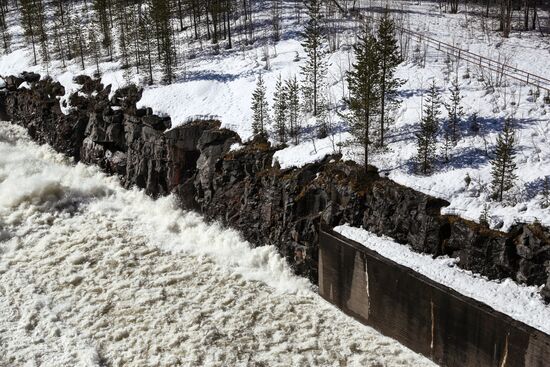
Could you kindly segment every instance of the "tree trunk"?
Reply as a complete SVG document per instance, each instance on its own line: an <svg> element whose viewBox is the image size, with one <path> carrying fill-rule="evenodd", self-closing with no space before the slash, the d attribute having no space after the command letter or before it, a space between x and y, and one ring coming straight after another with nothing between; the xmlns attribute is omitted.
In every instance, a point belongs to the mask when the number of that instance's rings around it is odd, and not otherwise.
<svg viewBox="0 0 550 367"><path fill-rule="evenodd" d="M183 0L178 0L178 14L180 27L180 31L183 31L183 18L182 5L181 1Z"/></svg>
<svg viewBox="0 0 550 367"><path fill-rule="evenodd" d="M232 47L231 33L230 18L231 13L229 8L230 6L230 0L227 0L227 30L228 44L228 48L231 49Z"/></svg>
<svg viewBox="0 0 550 367"><path fill-rule="evenodd" d="M384 141L385 135L384 137L385 123L385 106L386 84L386 60L383 60L382 69L381 95L381 99L380 128L380 147L384 147Z"/></svg>

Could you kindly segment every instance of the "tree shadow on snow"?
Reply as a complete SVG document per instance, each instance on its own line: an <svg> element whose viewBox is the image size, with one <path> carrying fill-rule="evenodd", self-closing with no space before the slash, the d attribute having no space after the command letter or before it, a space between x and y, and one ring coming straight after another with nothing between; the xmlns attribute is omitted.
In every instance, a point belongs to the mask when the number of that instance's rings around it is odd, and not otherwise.
<svg viewBox="0 0 550 367"><path fill-rule="evenodd" d="M207 81L229 82L233 81L242 76L241 74L218 73L210 70L203 71L194 71L186 72L185 74L178 78L177 82L180 82L198 81L202 80Z"/></svg>
<svg viewBox="0 0 550 367"><path fill-rule="evenodd" d="M535 198L537 196L542 193L544 185L545 179L545 177L540 177L532 181L525 183L522 193L525 197L526 200L531 200Z"/></svg>

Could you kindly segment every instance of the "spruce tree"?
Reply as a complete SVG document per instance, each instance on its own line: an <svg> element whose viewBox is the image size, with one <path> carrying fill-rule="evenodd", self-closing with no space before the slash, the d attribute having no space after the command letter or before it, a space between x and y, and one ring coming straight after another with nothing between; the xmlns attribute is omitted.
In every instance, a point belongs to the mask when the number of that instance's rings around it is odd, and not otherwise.
<svg viewBox="0 0 550 367"><path fill-rule="evenodd" d="M274 113L274 119L275 131L277 139L279 143L284 144L287 142L287 137L288 137L286 124L287 116L287 95L280 74L276 83L276 87L274 95L274 103L273 107Z"/></svg>
<svg viewBox="0 0 550 367"><path fill-rule="evenodd" d="M85 67L85 59L87 55L87 47L86 40L87 36L84 32L82 25L87 23L83 12L75 12L74 17L70 22L71 29L70 31L72 38L71 45L75 48L74 53L79 57L81 67L84 71Z"/></svg>
<svg viewBox="0 0 550 367"><path fill-rule="evenodd" d="M98 30L93 24L89 26L88 33L88 51L92 58L94 62L96 69L96 77L99 77L101 75L99 65L101 56L100 51L100 46L99 42L97 38L97 34Z"/></svg>
<svg viewBox="0 0 550 367"><path fill-rule="evenodd" d="M516 152L515 149L515 137L511 119L507 118L505 121L503 130L497 138L497 143L494 153L494 157L491 162L492 168L492 181L491 185L492 189L492 198L498 201L502 201L504 197L504 193L508 191L512 188L517 177L515 173L516 165L514 161Z"/></svg>
<svg viewBox="0 0 550 367"><path fill-rule="evenodd" d="M428 94L425 99L425 105L422 119L420 125L420 130L416 133L418 154L417 158L420 166L420 172L424 174L429 174L435 160L436 154L437 135L439 128L439 119L441 104L440 97L438 93L435 80L430 87Z"/></svg>
<svg viewBox="0 0 550 367"><path fill-rule="evenodd" d="M328 122L329 103L328 98L328 90L327 86L323 84L321 88L318 90L317 97L318 100L317 105L317 115L315 116L316 124L316 134L317 138L322 139L326 138L331 133L330 128Z"/></svg>
<svg viewBox="0 0 550 367"><path fill-rule="evenodd" d="M115 23L118 27L117 31L118 33L118 48L120 53L121 61L121 67L124 69L130 67L129 52L129 47L130 41L128 36L129 20L129 15L127 9L125 0L114 0L115 16L116 18Z"/></svg>
<svg viewBox="0 0 550 367"><path fill-rule="evenodd" d="M164 76L164 81L170 84L174 78L173 67L175 64L175 58L173 46L173 35L170 20L171 13L170 10L170 0L151 0L151 15L155 25L159 56L160 58Z"/></svg>
<svg viewBox="0 0 550 367"><path fill-rule="evenodd" d="M301 128L299 122L299 110L300 106L299 93L299 85L295 76L285 82L285 91L287 98L288 120L289 125L288 130L289 138L297 145L299 142L299 137Z"/></svg>
<svg viewBox="0 0 550 367"><path fill-rule="evenodd" d="M319 112L319 92L327 72L326 54L324 48L326 42L322 30L321 23L320 0L308 0L306 6L309 18L306 26L304 35L305 39L302 45L306 51L307 55L307 59L305 64L301 69L304 76L303 88L304 104L307 112L311 112L313 116L317 116Z"/></svg>
<svg viewBox="0 0 550 367"><path fill-rule="evenodd" d="M478 114L479 113L475 112L471 115L470 121L470 125L469 128L472 134L477 135L480 131L481 127L479 123L479 119Z"/></svg>
<svg viewBox="0 0 550 367"><path fill-rule="evenodd" d="M51 60L50 59L50 48L46 24L46 13L44 3L42 0L32 0L33 5L34 9L34 20L38 32L38 36L40 47L40 52L43 64L45 64L48 69Z"/></svg>
<svg viewBox="0 0 550 367"><path fill-rule="evenodd" d="M541 206L542 208L546 208L550 207L550 177L546 176L543 181L543 185L541 195L542 193L542 197Z"/></svg>
<svg viewBox="0 0 550 367"><path fill-rule="evenodd" d="M7 21L6 14L8 10L8 4L7 0L0 0L0 29L2 40L2 47L5 54L11 53L11 36L8 30L8 26Z"/></svg>
<svg viewBox="0 0 550 367"><path fill-rule="evenodd" d="M53 16L52 24L53 34L53 50L55 57L61 61L63 69L66 67L66 59L71 59L70 43L68 40L68 25L66 21L65 8L62 1L58 1L58 6L54 9Z"/></svg>
<svg viewBox="0 0 550 367"><path fill-rule="evenodd" d="M145 71L147 76L148 84L151 85L153 84L153 40L154 32L153 27L153 23L151 18L150 11L151 7L149 5L145 10L138 12L138 26L140 43L142 47L143 58L146 65Z"/></svg>
<svg viewBox="0 0 550 367"><path fill-rule="evenodd" d="M102 46L106 51L112 61L112 39L111 24L110 20L109 13L110 0L93 0L93 7L96 13L96 16L94 20L100 30L102 35L101 42Z"/></svg>
<svg viewBox="0 0 550 367"><path fill-rule="evenodd" d="M359 42L354 46L356 61L352 66L351 70L347 72L347 79L350 96L345 102L352 114L350 117L350 129L357 143L363 147L365 168L366 170L369 160L369 152L372 141L372 125L376 116L378 116L380 109L381 96L380 86L381 74L377 40L371 35L367 25L363 32L359 38Z"/></svg>
<svg viewBox="0 0 550 367"><path fill-rule="evenodd" d="M252 99L252 103L253 119L252 124L253 134L257 136L262 136L267 137L267 133L266 128L269 123L269 108L266 96L266 88L261 74L260 74L257 81L256 88L253 93Z"/></svg>
<svg viewBox="0 0 550 367"><path fill-rule="evenodd" d="M273 0L271 3L271 12L272 14L271 18L272 24L273 40L274 42L278 42L280 40L281 26L282 1L280 0Z"/></svg>
<svg viewBox="0 0 550 367"><path fill-rule="evenodd" d="M459 83L457 76L452 82L451 88L449 90L451 94L450 97L449 102L445 104L445 106L448 112L448 131L450 140L453 145L457 143L460 138L460 122L464 115L463 106L462 108L461 102L463 97L461 96Z"/></svg>
<svg viewBox="0 0 550 367"><path fill-rule="evenodd" d="M385 147L385 138L388 127L392 121L389 113L398 107L400 103L397 97L398 88L403 84L402 80L395 77L395 69L403 60L399 51L399 48L395 34L395 24L389 13L387 7L380 21L378 29L378 40L377 45L380 62L380 70L381 74L380 87L380 97L381 101L380 114L380 124L379 139L378 146Z"/></svg>
<svg viewBox="0 0 550 367"><path fill-rule="evenodd" d="M487 203L485 203L482 211L479 218L479 223L486 226L489 226L490 214L490 212L489 207Z"/></svg>
<svg viewBox="0 0 550 367"><path fill-rule="evenodd" d="M34 65L37 65L38 61L37 43L39 39L38 32L39 23L37 20L38 12L38 8L34 0L20 0L21 14L21 24L23 28L25 37L27 38L28 43L30 43L32 47L34 59Z"/></svg>

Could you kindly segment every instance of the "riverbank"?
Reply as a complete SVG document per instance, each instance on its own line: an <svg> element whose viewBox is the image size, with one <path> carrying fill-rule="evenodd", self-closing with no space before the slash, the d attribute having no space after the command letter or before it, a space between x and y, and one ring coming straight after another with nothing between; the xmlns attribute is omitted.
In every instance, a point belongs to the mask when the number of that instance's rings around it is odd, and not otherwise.
<svg viewBox="0 0 550 367"><path fill-rule="evenodd" d="M295 277L273 247L252 248L237 232L206 223L199 215L181 210L171 195L154 201L140 190L122 188L118 179L105 175L98 168L73 163L47 146L34 144L23 128L0 121L0 366L40 365L45 367L102 366L195 366L260 365L279 366L302 365L349 365L434 366L429 361L370 328L361 325L320 299L305 279Z"/></svg>
<svg viewBox="0 0 550 367"><path fill-rule="evenodd" d="M347 223L410 245L415 251L458 258L458 266L493 279L510 278L529 285L545 286L542 295L550 299L550 286L546 263L550 258L549 230L537 224L517 224L507 234L452 215L441 215L441 209L449 203L400 185L379 175L373 166L368 171L353 162L344 162L337 156L330 156L322 161L297 168L281 169L273 158L276 149L267 142L257 139L242 145L238 150L232 150L236 143L242 143L237 133L220 128L217 121L196 121L170 130L170 118L155 116L150 108L136 108L142 92L134 87L118 89L110 99L110 89L87 77L78 77L76 82L82 85L80 92L69 97L71 108L67 115L62 112L58 100L65 92L59 83L41 79L35 74L28 74L21 78L9 77L1 98L3 115L26 128L32 138L40 143L48 143L56 150L84 163L98 165L108 173L119 175L124 186L142 188L153 197L174 193L182 207L198 211L206 217L238 230L245 238L256 246L274 245L297 273L315 282L317 278L318 229L321 222L331 226ZM24 81L26 88L19 88Z"/></svg>

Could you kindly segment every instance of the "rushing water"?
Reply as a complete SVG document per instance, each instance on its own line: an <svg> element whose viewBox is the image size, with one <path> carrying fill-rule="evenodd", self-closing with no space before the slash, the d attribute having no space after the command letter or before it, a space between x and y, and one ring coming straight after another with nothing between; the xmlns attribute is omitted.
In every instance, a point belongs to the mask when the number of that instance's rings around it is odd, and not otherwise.
<svg viewBox="0 0 550 367"><path fill-rule="evenodd" d="M318 297L305 280L294 276L272 247L251 248L236 233L202 221L198 215L179 210L170 197L152 201L139 190L123 190L115 178L107 177L94 168L70 162L47 147L34 144L22 129L0 121L0 366L307 366L340 366L431 365L428 361L387 338L347 317Z"/></svg>

